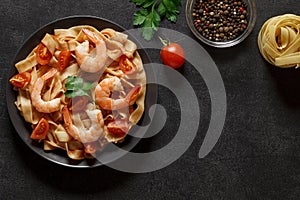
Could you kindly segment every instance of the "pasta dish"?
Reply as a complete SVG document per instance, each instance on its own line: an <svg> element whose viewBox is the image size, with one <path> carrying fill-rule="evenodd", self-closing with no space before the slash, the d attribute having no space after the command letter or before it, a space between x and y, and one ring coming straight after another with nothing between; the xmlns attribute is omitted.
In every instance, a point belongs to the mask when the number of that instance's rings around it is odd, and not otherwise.
<svg viewBox="0 0 300 200"><path fill-rule="evenodd" d="M10 78L10 82L18 93L15 104L26 122L30 123L32 128L31 139L42 142L44 150L49 151L56 149L63 149L71 159L80 160L94 157L110 142L118 143L123 141L132 126L139 121L144 111L144 102L146 91L146 76L141 58L138 53L136 44L128 38L128 35L109 28L98 30L91 26L76 26L66 29L55 29L53 34L47 33L26 58L14 64L19 73Z"/></svg>

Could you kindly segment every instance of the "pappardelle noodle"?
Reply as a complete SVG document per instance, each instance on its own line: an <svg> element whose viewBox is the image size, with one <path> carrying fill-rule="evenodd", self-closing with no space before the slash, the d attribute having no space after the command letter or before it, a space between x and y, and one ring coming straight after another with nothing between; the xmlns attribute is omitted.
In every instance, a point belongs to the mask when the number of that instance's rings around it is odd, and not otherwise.
<svg viewBox="0 0 300 200"><path fill-rule="evenodd" d="M136 44L128 39L128 35L109 28L98 30L91 26L75 26L67 29L55 29L53 34L47 33L40 42L25 59L15 64L18 73L11 78L10 82L18 93L15 104L26 122L30 123L32 127L31 138L39 142L43 142L43 150L50 151L56 149L61 149L65 150L69 158L77 160L94 157L110 142L118 143L123 141L131 127L138 122L144 111L144 102L146 91L146 76L141 58L138 53Z"/></svg>

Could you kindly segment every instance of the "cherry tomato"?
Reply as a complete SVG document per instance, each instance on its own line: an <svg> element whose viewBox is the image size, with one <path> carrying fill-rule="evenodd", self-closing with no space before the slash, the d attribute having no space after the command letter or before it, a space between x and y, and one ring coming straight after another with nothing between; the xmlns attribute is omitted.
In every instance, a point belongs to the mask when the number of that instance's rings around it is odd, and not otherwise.
<svg viewBox="0 0 300 200"><path fill-rule="evenodd" d="M52 57L52 54L51 53L46 46L42 43L41 42L36 50L36 54L37 62L42 65L47 65L50 61Z"/></svg>
<svg viewBox="0 0 300 200"><path fill-rule="evenodd" d="M41 118L38 123L38 124L33 131L30 137L30 138L35 139L43 139L45 138L47 134L49 129L49 125L48 121L44 118Z"/></svg>
<svg viewBox="0 0 300 200"><path fill-rule="evenodd" d="M71 52L67 50L62 50L59 55L58 58L59 70L62 71L69 66L69 65L71 58Z"/></svg>
<svg viewBox="0 0 300 200"><path fill-rule="evenodd" d="M120 69L121 69L123 73L127 74L131 74L135 72L137 68L135 64L134 64L132 59L128 58L126 55L122 55L119 62Z"/></svg>
<svg viewBox="0 0 300 200"><path fill-rule="evenodd" d="M161 49L160 55L163 62L166 65L173 68L177 68L181 67L184 63L185 59L184 52L183 48L178 44L176 43L170 43L166 45Z"/></svg>
<svg viewBox="0 0 300 200"><path fill-rule="evenodd" d="M111 122L107 125L107 129L109 132L117 137L121 137L125 135L126 135L129 130L128 124L127 121L123 120L116 120L112 122Z"/></svg>
<svg viewBox="0 0 300 200"><path fill-rule="evenodd" d="M20 73L15 75L9 80L11 84L15 87L19 88L23 88L27 86L30 82L31 78L31 74L28 72L22 72L24 73Z"/></svg>

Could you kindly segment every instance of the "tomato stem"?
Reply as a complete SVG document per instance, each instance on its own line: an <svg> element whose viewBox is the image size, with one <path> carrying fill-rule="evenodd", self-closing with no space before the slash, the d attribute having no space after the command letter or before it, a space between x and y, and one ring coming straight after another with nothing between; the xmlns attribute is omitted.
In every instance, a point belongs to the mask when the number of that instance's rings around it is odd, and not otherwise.
<svg viewBox="0 0 300 200"><path fill-rule="evenodd" d="M163 38L159 36L159 38L161 42L164 46L168 46L170 43L171 42L167 39L163 39Z"/></svg>

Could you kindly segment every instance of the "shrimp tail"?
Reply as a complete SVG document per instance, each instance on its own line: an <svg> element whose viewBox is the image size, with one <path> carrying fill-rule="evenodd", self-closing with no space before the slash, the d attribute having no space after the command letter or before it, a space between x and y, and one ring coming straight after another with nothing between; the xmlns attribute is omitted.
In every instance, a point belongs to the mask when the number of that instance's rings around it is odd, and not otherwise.
<svg viewBox="0 0 300 200"><path fill-rule="evenodd" d="M71 135L74 139L78 140L80 139L78 134L74 129L72 119L69 111L67 107L68 106L64 106L62 110L62 112L64 123L64 127L69 135Z"/></svg>
<svg viewBox="0 0 300 200"><path fill-rule="evenodd" d="M99 38L95 35L96 34L88 29L84 28L82 30L85 35L94 43L96 44L99 43Z"/></svg>
<svg viewBox="0 0 300 200"><path fill-rule="evenodd" d="M57 69L53 68L52 68L40 78L44 79L42 80L47 80L53 77L57 71Z"/></svg>
<svg viewBox="0 0 300 200"><path fill-rule="evenodd" d="M66 127L68 127L72 124L72 120L68 109L67 106L64 106L62 110L63 119Z"/></svg>

